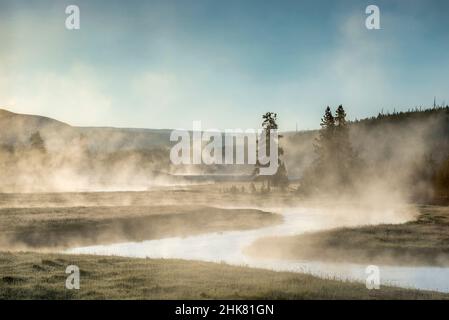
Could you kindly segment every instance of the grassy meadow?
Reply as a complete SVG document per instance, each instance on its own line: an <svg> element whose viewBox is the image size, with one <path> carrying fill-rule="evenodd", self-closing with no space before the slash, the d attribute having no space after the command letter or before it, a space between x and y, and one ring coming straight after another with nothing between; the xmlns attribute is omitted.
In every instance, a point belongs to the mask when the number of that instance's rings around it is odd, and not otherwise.
<svg viewBox="0 0 449 320"><path fill-rule="evenodd" d="M364 284L321 279L313 276L303 274L271 271L211 263L179 260L149 259L138 259L81 255L44 254L32 253L4 253L0 254L0 299L448 299L449 295L438 293L381 286L380 290L367 290ZM66 276L65 268L72 264L80 266L80 290L66 290L65 285Z"/></svg>
<svg viewBox="0 0 449 320"><path fill-rule="evenodd" d="M363 283L356 283L334 279L324 279L300 273L278 272L219 263L164 259L142 259L102 256L60 254L61 250L75 246L158 239L173 236L183 236L227 230L246 230L275 225L282 222L282 217L270 209L280 205L287 206L304 205L304 201L297 197L294 202L288 193L274 194L250 193L243 183L238 193L230 192L231 185L222 184L171 190L158 190L146 192L115 192L52 194L0 194L0 299L447 299L449 295L440 293L382 286L380 290L368 290ZM436 238L431 237L420 239L421 235L435 235L439 232L443 236L448 212L443 208L424 207L421 215L417 221L388 227L397 230L407 228L409 232L396 232L403 237L407 234L417 242L423 243L434 239L428 246L438 248ZM66 267L72 264L79 266L81 271L81 290L69 290L65 289ZM290 248L282 242L288 239L292 246L299 245L294 241L297 237L282 239L259 240L255 245L263 244L263 252L285 252L279 246ZM380 230L386 226L375 226L341 230L363 234L365 241L373 241L367 235L376 234L365 230ZM377 247L387 240L390 246L401 244L393 238L385 238L387 233L392 236L392 232L382 232L374 243ZM208 198L203 196L207 189ZM266 210L255 209L263 206Z"/></svg>
<svg viewBox="0 0 449 320"><path fill-rule="evenodd" d="M401 224L386 224L345 228L339 228L301 235L258 239L246 252L255 255L261 255L268 257L286 259L309 259L326 261L327 260L362 263L393 264L398 265L424 265L449 266L449 208L437 206L421 206L416 220Z"/></svg>

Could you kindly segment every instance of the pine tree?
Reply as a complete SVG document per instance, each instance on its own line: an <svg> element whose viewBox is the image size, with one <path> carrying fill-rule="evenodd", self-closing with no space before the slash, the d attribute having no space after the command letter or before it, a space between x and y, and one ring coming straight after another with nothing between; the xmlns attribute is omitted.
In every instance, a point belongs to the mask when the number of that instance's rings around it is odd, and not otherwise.
<svg viewBox="0 0 449 320"><path fill-rule="evenodd" d="M353 152L349 138L349 133L346 120L346 114L344 109L341 104L336 110L335 123L336 124L335 129L334 144L335 142L334 156L334 160L336 163L336 170L339 172L335 172L340 183L345 184L349 182L352 169L355 169L355 156Z"/></svg>
<svg viewBox="0 0 449 320"><path fill-rule="evenodd" d="M272 112L268 112L261 116L263 120L262 124L262 128L264 129L265 136L264 134L265 140L266 141L257 141L257 161L255 166L254 175L259 175L260 169L263 165L259 162L259 158L258 153L259 147L264 148L265 148L265 154L269 154L268 153L270 149L270 134L272 130L276 130L278 129L277 120L277 114Z"/></svg>
<svg viewBox="0 0 449 320"><path fill-rule="evenodd" d="M278 129L277 120L277 114L272 112L267 112L266 114L262 116L263 120L262 126L267 132L268 135L271 131L272 130Z"/></svg>
<svg viewBox="0 0 449 320"><path fill-rule="evenodd" d="M264 177L265 180L267 180L267 191L271 190L271 183L274 186L278 186L282 188L286 187L288 184L288 176L286 168L284 163L281 158L284 153L283 149L279 144L279 140L284 136L278 135L278 143L277 147L278 151L278 168L275 174L271 176ZM263 142L266 149L266 153L268 153L270 149L270 142L271 144L270 135L272 130L278 130L277 118L277 114L272 112L267 112L262 116L263 120L262 124L265 134L265 141ZM257 159L257 162L255 170L255 174L258 174L261 166Z"/></svg>
<svg viewBox="0 0 449 320"><path fill-rule="evenodd" d="M337 109L336 110L335 121L337 126L341 128L347 127L346 126L346 114L344 109L342 105L339 105Z"/></svg>
<svg viewBox="0 0 449 320"><path fill-rule="evenodd" d="M329 106L325 110L324 116L321 120L321 129L314 145L317 157L310 169L305 172L304 177L304 183L309 186L327 190L331 188L348 185L358 168L356 158L351 146L349 138L349 130L346 119L346 114L342 104L336 109L335 118Z"/></svg>
<svg viewBox="0 0 449 320"><path fill-rule="evenodd" d="M317 163L318 167L322 167L331 161L334 150L334 143L335 123L335 119L332 114L330 107L329 106L325 109L325 113L320 123L321 129L319 133L319 136L316 141L315 147L315 151L317 155Z"/></svg>
<svg viewBox="0 0 449 320"><path fill-rule="evenodd" d="M336 110L334 117L330 108L327 107L321 120L321 129L315 145L315 151L317 155L317 160L309 171L305 175L305 182L321 188L345 187L350 185L356 175L359 174L360 162L352 149L349 137L349 128L346 119L346 112L341 104Z"/></svg>

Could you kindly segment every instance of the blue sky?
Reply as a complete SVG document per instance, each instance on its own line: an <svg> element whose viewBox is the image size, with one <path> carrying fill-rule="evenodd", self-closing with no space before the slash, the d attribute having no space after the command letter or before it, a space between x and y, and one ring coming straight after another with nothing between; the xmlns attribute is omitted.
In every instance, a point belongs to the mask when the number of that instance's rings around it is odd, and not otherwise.
<svg viewBox="0 0 449 320"><path fill-rule="evenodd" d="M378 1L253 1L249 0L109 1L92 0L48 1L0 0L0 105L17 112L42 114L76 125L158 128L190 128L193 120L202 120L204 128L253 128L259 125L261 114L267 111L278 112L282 130L293 130L297 122L299 129L317 128L325 106L345 105L350 119L375 115L381 110L402 110L410 107L431 105L435 95L438 102L449 102L449 1L400 0ZM79 5L81 13L81 30L71 31L65 29L65 7L70 4ZM366 30L365 25L365 9L370 3L380 7L381 30Z"/></svg>

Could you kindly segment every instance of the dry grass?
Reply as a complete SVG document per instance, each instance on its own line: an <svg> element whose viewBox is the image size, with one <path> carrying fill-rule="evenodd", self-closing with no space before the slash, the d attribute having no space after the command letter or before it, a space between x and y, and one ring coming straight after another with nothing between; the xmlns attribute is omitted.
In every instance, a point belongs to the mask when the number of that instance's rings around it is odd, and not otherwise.
<svg viewBox="0 0 449 320"><path fill-rule="evenodd" d="M127 258L26 253L0 253L0 299L447 299L448 295L437 293L381 286L381 290L367 290L363 284L320 279L309 275L270 271L202 262L175 260L131 259ZM66 290L65 285L66 276L65 271L67 266L73 264L79 266L81 273L81 290Z"/></svg>

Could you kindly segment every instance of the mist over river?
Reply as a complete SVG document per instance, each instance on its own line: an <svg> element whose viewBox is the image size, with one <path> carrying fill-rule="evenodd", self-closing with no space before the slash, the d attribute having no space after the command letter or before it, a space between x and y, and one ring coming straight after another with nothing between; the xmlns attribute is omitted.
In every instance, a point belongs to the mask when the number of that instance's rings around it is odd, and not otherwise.
<svg viewBox="0 0 449 320"><path fill-rule="evenodd" d="M74 254L84 254L107 255L140 258L155 258L197 260L268 269L278 271L285 271L307 273L324 278L365 282L367 276L365 272L367 265L347 263L340 263L294 260L279 260L252 258L244 254L244 249L257 239L269 236L287 236L339 227L386 223L403 223L410 219L387 211L382 214L362 215L333 215L326 211L316 208L263 208L283 215L283 224L247 231L233 231L209 233L195 236L167 238L140 242L132 242L74 248L64 252ZM423 267L385 266L379 265L381 284L410 288L449 292L449 268L431 267Z"/></svg>

